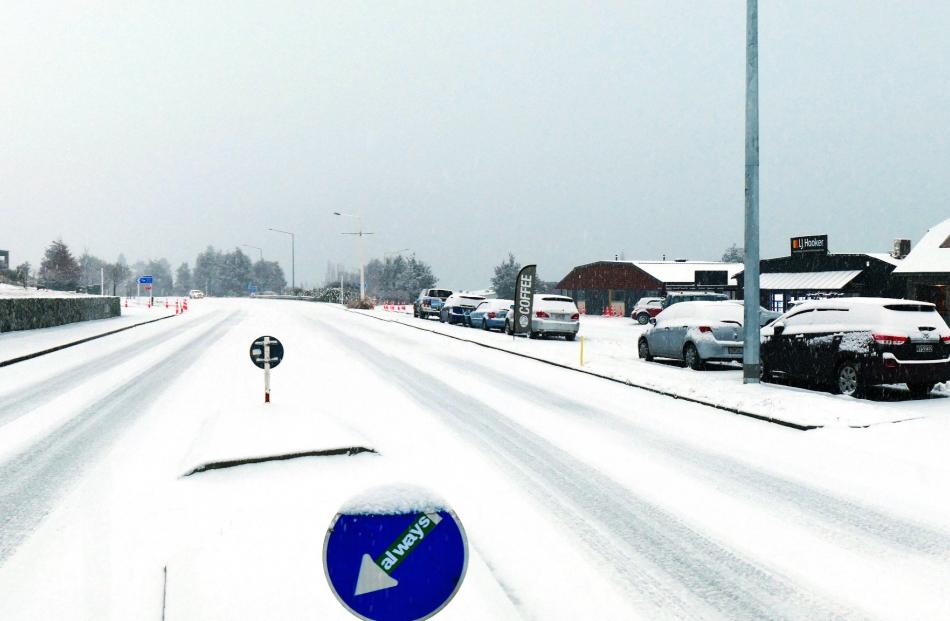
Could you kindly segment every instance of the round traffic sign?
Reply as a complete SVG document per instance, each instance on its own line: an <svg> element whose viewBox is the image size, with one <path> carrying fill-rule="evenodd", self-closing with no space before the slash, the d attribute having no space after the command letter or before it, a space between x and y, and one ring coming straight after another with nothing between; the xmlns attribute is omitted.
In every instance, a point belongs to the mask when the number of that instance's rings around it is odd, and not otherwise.
<svg viewBox="0 0 950 621"><path fill-rule="evenodd" d="M280 341L274 337L270 336L262 336L255 339L251 344L249 353L251 362L261 369L265 369L265 340L266 338L269 352L270 369L276 367L281 361L284 355L284 350Z"/></svg>
<svg viewBox="0 0 950 621"><path fill-rule="evenodd" d="M324 545L324 568L330 587L342 605L359 618L370 621L417 621L429 618L446 606L461 586L467 566L467 541L460 520L449 508L430 506L387 513L383 502L376 508L370 502L365 510L342 509L333 520L327 532Z"/></svg>

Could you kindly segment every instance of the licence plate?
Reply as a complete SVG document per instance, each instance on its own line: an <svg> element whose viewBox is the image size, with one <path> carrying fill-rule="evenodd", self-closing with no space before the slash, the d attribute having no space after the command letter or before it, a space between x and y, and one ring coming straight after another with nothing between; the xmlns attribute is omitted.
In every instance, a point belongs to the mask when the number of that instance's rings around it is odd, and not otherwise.
<svg viewBox="0 0 950 621"><path fill-rule="evenodd" d="M728 347L728 353L733 354L741 354L743 351L742 347Z"/></svg>
<svg viewBox="0 0 950 621"><path fill-rule="evenodd" d="M552 314L552 319L559 321L564 321L568 320L569 316L565 314Z"/></svg>
<svg viewBox="0 0 950 621"><path fill-rule="evenodd" d="M935 350L933 344L918 344L916 347L916 352L921 353L931 353Z"/></svg>

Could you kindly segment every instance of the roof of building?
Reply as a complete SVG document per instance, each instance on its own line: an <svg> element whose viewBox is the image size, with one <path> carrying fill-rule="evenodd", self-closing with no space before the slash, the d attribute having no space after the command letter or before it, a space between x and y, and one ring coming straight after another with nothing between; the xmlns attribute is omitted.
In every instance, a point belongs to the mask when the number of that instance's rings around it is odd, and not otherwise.
<svg viewBox="0 0 950 621"><path fill-rule="evenodd" d="M801 272L794 273L790 272L768 273L760 274L760 289L765 290L839 290L860 274L862 270L843 270L841 271Z"/></svg>
<svg viewBox="0 0 950 621"><path fill-rule="evenodd" d="M896 273L950 273L950 219L947 219L931 228L894 271Z"/></svg>
<svg viewBox="0 0 950 621"><path fill-rule="evenodd" d="M687 283L691 284L695 282L695 272L709 270L726 270L730 284L735 284L734 276L744 268L742 263L727 263L712 261L627 261L664 283Z"/></svg>

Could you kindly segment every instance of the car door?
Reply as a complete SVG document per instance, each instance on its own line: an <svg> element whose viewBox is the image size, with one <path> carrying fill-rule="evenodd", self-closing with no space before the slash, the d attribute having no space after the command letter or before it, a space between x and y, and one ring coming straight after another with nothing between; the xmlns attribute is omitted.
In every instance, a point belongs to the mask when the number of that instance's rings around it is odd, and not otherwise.
<svg viewBox="0 0 950 621"><path fill-rule="evenodd" d="M477 305L473 311L470 314L471 325L477 328L481 328L482 321L485 314L489 309L490 303L487 301L483 301Z"/></svg>
<svg viewBox="0 0 950 621"><path fill-rule="evenodd" d="M669 336L671 327L679 318L680 313L677 307L680 305L674 305L669 307L655 317L656 323L647 334L647 340L652 355L666 357L670 356Z"/></svg>
<svg viewBox="0 0 950 621"><path fill-rule="evenodd" d="M802 377L803 374L810 373L812 366L807 342L808 330L814 315L814 309L807 309L789 316L783 321L784 327L781 335L776 336L776 350L778 358L772 371L791 377Z"/></svg>

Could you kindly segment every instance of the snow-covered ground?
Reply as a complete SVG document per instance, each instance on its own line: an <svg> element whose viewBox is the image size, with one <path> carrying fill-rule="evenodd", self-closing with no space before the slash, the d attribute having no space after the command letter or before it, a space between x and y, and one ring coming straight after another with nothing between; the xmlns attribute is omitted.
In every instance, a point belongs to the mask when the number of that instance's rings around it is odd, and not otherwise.
<svg viewBox="0 0 950 621"><path fill-rule="evenodd" d="M164 601L166 619L349 619L323 578L321 553L325 531L336 511L355 495L379 484L417 484L433 490L455 508L469 536L471 558L466 583L438 619L949 618L950 607L950 498L947 494L950 407L919 420L861 429L840 426L801 432L371 318L332 305L290 301L204 299L186 314L0 370L0 619L160 618ZM377 452L270 462L183 475L202 463L357 444ZM262 373L247 360L250 341L263 333L279 337L286 357L273 374L273 404L262 404ZM615 326L586 322L588 366L611 366ZM517 340L513 347L559 348L577 355L576 343ZM510 338L455 327L452 333L510 343ZM688 379L699 374L653 365Z"/></svg>
<svg viewBox="0 0 950 621"><path fill-rule="evenodd" d="M91 297L86 294L65 291L58 291L46 289L39 289L35 287L25 287L4 283L0 283L0 298L29 297L65 298L70 297ZM90 296L94 298L99 296Z"/></svg>
<svg viewBox="0 0 950 621"><path fill-rule="evenodd" d="M856 399L800 387L768 383L757 386L744 386L741 382L741 367L736 364L711 365L704 371L694 371L672 361L647 362L639 359L637 349L638 338L646 328L627 318L582 316L580 336L584 337L584 363L580 359L581 341L515 339L502 334L415 318L404 313L379 310L358 312L393 321L590 371L608 377L715 405L802 426L863 426L901 421L933 415L946 415L950 409L950 384L939 384L929 399L912 399L904 386L871 389L869 399Z"/></svg>

